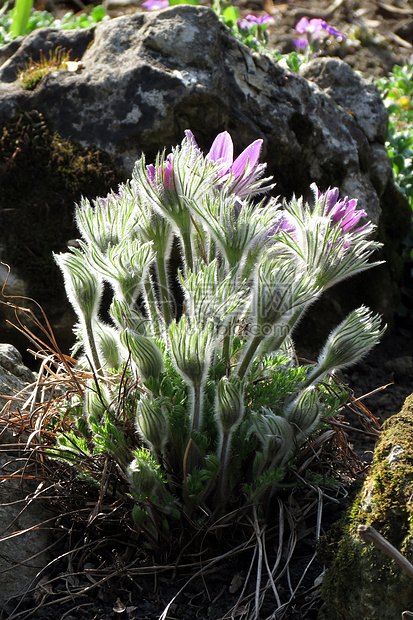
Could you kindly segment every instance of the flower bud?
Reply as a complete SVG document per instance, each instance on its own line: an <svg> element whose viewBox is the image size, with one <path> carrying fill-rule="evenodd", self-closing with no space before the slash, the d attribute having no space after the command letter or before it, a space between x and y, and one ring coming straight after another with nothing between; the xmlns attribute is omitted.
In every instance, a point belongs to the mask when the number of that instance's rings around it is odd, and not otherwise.
<svg viewBox="0 0 413 620"><path fill-rule="evenodd" d="M145 495L147 497L156 494L162 487L156 467L151 460L139 454L128 466L126 472L127 477L133 489L138 493Z"/></svg>
<svg viewBox="0 0 413 620"><path fill-rule="evenodd" d="M321 353L318 359L317 365L311 376L315 374L318 376L331 372L335 369L344 367L353 364L358 361L364 356L378 343L379 339L384 332L384 329L380 329L380 317L377 315L373 316L372 312L367 308L363 306L355 310L347 317L331 332Z"/></svg>
<svg viewBox="0 0 413 620"><path fill-rule="evenodd" d="M95 273L87 262L84 254L77 250L73 249L71 253L55 254L54 258L63 273L66 291L69 299L74 309L80 318L89 321L96 316L99 308L102 292L102 284Z"/></svg>
<svg viewBox="0 0 413 620"><path fill-rule="evenodd" d="M133 360L136 365L140 375L144 381L152 377L157 378L163 369L163 360L161 352L155 343L151 339L136 332L130 329L127 329L120 333L120 339L122 343L130 352Z"/></svg>
<svg viewBox="0 0 413 620"><path fill-rule="evenodd" d="M284 464L294 449L294 432L292 427L288 421L283 417L277 415L269 409L263 408L261 411L252 413L251 418L253 426L250 432L253 432L261 442L263 455L262 466L266 465L271 467Z"/></svg>
<svg viewBox="0 0 413 620"><path fill-rule="evenodd" d="M285 412L285 417L289 422L294 427L304 436L308 436L316 427L320 419L326 411L325 407L320 401L318 390L313 386L302 391L298 396L287 408Z"/></svg>
<svg viewBox="0 0 413 620"><path fill-rule="evenodd" d="M99 351L102 363L108 368L113 369L118 369L122 363L122 359L119 340L117 331L112 327L99 322L95 323Z"/></svg>
<svg viewBox="0 0 413 620"><path fill-rule="evenodd" d="M164 398L158 398L152 401L147 398L142 398L137 405L137 430L142 437L150 446L156 454L163 454L168 437L169 429L169 425L167 413L167 408L168 400Z"/></svg>
<svg viewBox="0 0 413 620"><path fill-rule="evenodd" d="M236 376L220 378L217 388L217 396L216 419L224 434L229 434L241 423L244 412L244 387L242 381Z"/></svg>

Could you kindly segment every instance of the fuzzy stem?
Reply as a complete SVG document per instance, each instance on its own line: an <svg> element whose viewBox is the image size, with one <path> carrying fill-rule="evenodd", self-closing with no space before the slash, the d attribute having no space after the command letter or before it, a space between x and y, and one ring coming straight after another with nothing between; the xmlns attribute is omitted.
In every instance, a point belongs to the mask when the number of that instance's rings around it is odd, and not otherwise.
<svg viewBox="0 0 413 620"><path fill-rule="evenodd" d="M172 318L170 306L169 293L168 282L166 270L166 266L165 255L161 254L158 252L156 260L158 275L160 289L162 310L165 323L166 327L170 325Z"/></svg>
<svg viewBox="0 0 413 620"><path fill-rule="evenodd" d="M85 319L84 323L85 325L86 334L89 347L91 354L95 372L97 373L101 372L102 368L99 357L93 330L92 321L91 319Z"/></svg>
<svg viewBox="0 0 413 620"><path fill-rule="evenodd" d="M256 335L250 342L247 350L238 368L237 374L240 379L243 379L256 352L263 339L263 335Z"/></svg>
<svg viewBox="0 0 413 620"><path fill-rule="evenodd" d="M220 503L224 504L226 500L229 474L228 468L228 464L230 452L230 443L232 433L224 433L222 437L220 447L218 451L219 456L221 473L221 477L219 481L219 499Z"/></svg>
<svg viewBox="0 0 413 620"><path fill-rule="evenodd" d="M193 259L191 239L191 231L189 226L188 229L184 228L180 229L183 245L186 265L187 269L193 269Z"/></svg>
<svg viewBox="0 0 413 620"><path fill-rule="evenodd" d="M202 420L202 387L199 383L199 385L192 384L191 388L192 394L192 399L191 397L192 404L191 427L191 433L194 429L196 431L200 431Z"/></svg>
<svg viewBox="0 0 413 620"><path fill-rule="evenodd" d="M161 337L160 321L158 320L158 316L156 306L153 289L149 280L150 279L146 279L144 286L146 298L146 308L149 315L151 326L152 331L155 337Z"/></svg>
<svg viewBox="0 0 413 620"><path fill-rule="evenodd" d="M227 377L228 376L230 375L230 332L231 328L229 325L223 340L222 353L222 357L225 364Z"/></svg>

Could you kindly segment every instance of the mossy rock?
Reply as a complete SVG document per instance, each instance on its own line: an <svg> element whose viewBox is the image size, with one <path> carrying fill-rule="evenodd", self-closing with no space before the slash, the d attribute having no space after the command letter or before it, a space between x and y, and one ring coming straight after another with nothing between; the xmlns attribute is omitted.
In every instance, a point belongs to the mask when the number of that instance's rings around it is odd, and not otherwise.
<svg viewBox="0 0 413 620"><path fill-rule="evenodd" d="M68 241L79 236L74 218L74 205L80 202L82 196L92 199L99 195L104 195L125 179L109 155L96 148L86 148L76 143L64 140L56 133L51 132L45 119L39 112L33 110L19 115L0 128L0 228L1 260L11 266L12 274L23 280L26 295L41 304L53 326L58 326L64 313L70 311L63 285L63 279L53 259L52 252L66 251ZM5 339L3 315L0 328L0 341ZM65 329L71 330L70 321L65 321ZM19 305L28 304L14 300ZM12 339L15 329L9 333ZM14 340L16 346L21 345Z"/></svg>
<svg viewBox="0 0 413 620"><path fill-rule="evenodd" d="M320 620L400 620L403 610L413 610L413 580L391 559L371 543L365 542L356 533L359 523L372 526L401 552L409 561L413 561L413 393L406 401L401 412L388 419L383 427L383 432L376 448L371 471L351 509L335 529L341 531L339 535L330 534L322 543L321 555L326 552L333 560L326 572L322 587L323 606L319 615Z"/></svg>

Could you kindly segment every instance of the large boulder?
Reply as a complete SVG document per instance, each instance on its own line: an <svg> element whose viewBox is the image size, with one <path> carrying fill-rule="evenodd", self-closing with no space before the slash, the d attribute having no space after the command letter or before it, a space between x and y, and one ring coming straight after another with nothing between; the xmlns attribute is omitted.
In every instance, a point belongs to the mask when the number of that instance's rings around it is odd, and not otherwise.
<svg viewBox="0 0 413 620"><path fill-rule="evenodd" d="M84 147L96 147L113 157L126 176L130 176L134 162L145 151L149 162L159 150L181 142L185 128L191 128L202 149L208 149L217 132L229 130L238 151L257 138L264 138L263 159L277 182L275 192L288 199L294 194L311 197L309 185L315 181L321 189L337 185L343 194L358 198L359 205L378 226L390 264L372 279L358 280L362 300L390 316L397 302L397 288L394 284L400 270L400 244L410 225L410 212L406 201L395 190L384 143L387 125L387 115L378 91L338 59L318 58L302 68L300 76L289 72L271 57L254 53L235 39L210 8L181 5L158 12L123 16L100 24L85 32L62 32L52 28L40 29L2 52L3 63L0 69L0 121L6 129L18 113L36 110L52 134L57 131L63 140L77 141ZM45 58L58 48L69 50L72 58L79 61L76 71L61 70L49 73L32 91L24 90L18 75L25 66L39 60L41 52ZM18 275L36 252L39 235L26 240L20 263L7 258L12 254L12 242L7 242L2 257ZM61 203L55 198L48 202L44 221L36 216L36 227L43 221L50 234L47 216L61 212ZM346 305L358 286L354 286L342 296L339 306L330 308L334 316L349 311ZM49 313L50 301L46 296L39 300L33 281L30 292ZM18 149L3 166L4 173L20 158ZM10 208L5 199L0 208L2 220ZM13 202L13 212L19 209L18 201ZM79 197L89 192L79 189ZM63 309L59 298L58 310Z"/></svg>
<svg viewBox="0 0 413 620"><path fill-rule="evenodd" d="M97 24L92 41L91 33L64 33L48 28L36 31L26 38L0 69L0 120L11 118L18 109L36 109L47 119L50 128L66 139L77 140L84 145L94 145L115 156L129 173L142 150L151 158L160 149L179 143L186 128L191 128L202 147L209 147L212 139L219 131L228 128L239 150L258 137L265 139L264 157L278 184L277 191L284 195L309 193L309 185L314 181L324 188L330 185L339 185L344 193L358 196L361 208L366 208L371 219L377 223L380 215L380 198L390 178L390 166L383 143L386 135L387 115L377 90L357 76L352 69L337 59L316 59L302 73L306 79L285 70L272 58L254 53L237 41L209 8L184 5L153 13L140 13L121 17ZM18 75L26 64L39 59L40 50L45 57L58 47L70 50L81 62L78 72L56 71L49 73L33 91L24 91Z"/></svg>
<svg viewBox="0 0 413 620"><path fill-rule="evenodd" d="M413 612L413 579L398 564L370 542L366 541L357 534L358 525L369 526L376 530L411 562L413 562L413 530L412 517L413 473L413 394L406 400L401 412L388 419L383 426L383 432L375 450L372 469L348 514L324 542L323 548L330 565L323 580L322 593L324 604L318 620L364 620L376 618L382 620L398 620L405 609Z"/></svg>

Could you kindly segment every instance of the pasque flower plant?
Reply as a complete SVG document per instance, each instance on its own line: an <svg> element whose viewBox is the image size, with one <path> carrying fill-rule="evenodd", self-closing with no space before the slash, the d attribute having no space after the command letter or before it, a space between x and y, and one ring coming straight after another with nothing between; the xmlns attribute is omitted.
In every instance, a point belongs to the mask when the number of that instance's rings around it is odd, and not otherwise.
<svg viewBox="0 0 413 620"><path fill-rule="evenodd" d="M188 130L182 144L148 164L143 155L136 163L131 180L112 193L91 203L84 198L75 213L81 237L78 249L55 256L65 278L67 293L79 318L77 350L84 349L78 365L89 373L81 408L76 400L77 429L59 438L59 455L76 465L76 449L80 463L85 453L105 452L112 455L129 488L137 523L153 537L163 519L201 510L197 517L207 518L234 505L240 509L263 501L273 494L304 442L320 429L342 403L338 396L333 403L323 387L337 368L356 362L376 344L382 332L380 318L363 306L353 312L331 333L315 365L296 366L291 334L305 311L323 292L337 282L374 266L368 260L378 245L371 237L374 228L354 199L340 199L338 188L322 192L314 185L313 205L296 198L283 204L273 197L258 200L254 197L274 187L259 159L263 141L256 140L234 159L233 141L227 132L219 133L206 156L201 152L192 133ZM104 321L99 314L104 287L111 288L109 318Z"/></svg>

